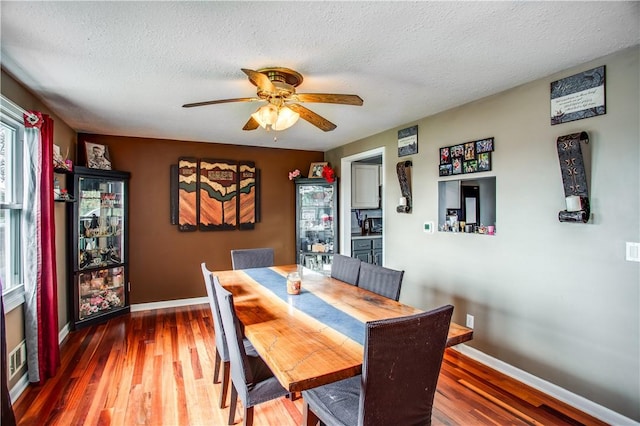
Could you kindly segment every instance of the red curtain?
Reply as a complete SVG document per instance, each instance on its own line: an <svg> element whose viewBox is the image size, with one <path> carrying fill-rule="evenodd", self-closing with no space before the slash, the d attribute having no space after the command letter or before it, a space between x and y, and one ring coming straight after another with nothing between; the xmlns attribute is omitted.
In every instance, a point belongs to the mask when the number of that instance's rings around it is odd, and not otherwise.
<svg viewBox="0 0 640 426"><path fill-rule="evenodd" d="M41 253L41 274L38 302L39 324L40 333L38 337L40 352L39 356L40 374L40 382L43 383L46 379L55 375L60 364L60 357L58 337L59 330L58 325L57 282L55 239L55 223L53 193L53 133L54 121L47 115L43 114L43 124L41 128L42 154L42 169L40 186L41 202L41 227L40 231Z"/></svg>
<svg viewBox="0 0 640 426"><path fill-rule="evenodd" d="M27 349L37 349L37 362L29 360L29 371L30 381L42 384L49 378L55 375L60 365L60 356L58 338L57 278L55 240L55 224L53 190L53 121L49 116L36 111L29 111L24 114L24 123L26 128L39 128L39 133L35 142L33 155L40 158L34 158L36 170L36 179L38 179L37 170L39 170L39 181L35 184L39 187L40 199L35 208L35 236L37 240L37 270L34 279L34 294L24 295L34 302L31 310L28 306L25 320L29 329L27 335ZM37 339L37 346L30 344L32 340L34 345Z"/></svg>

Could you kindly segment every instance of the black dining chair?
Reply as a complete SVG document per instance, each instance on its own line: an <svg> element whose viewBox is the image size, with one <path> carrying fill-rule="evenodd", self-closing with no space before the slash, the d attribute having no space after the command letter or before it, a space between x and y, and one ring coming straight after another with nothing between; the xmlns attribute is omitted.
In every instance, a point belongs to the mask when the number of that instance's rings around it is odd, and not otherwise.
<svg viewBox="0 0 640 426"><path fill-rule="evenodd" d="M230 359L220 311L213 284L213 275L207 268L204 261L201 266L210 307L214 329L215 339L215 357L214 374L213 383L219 383L220 373L222 376L222 384L219 403L220 408L224 408L226 402L229 385L230 363ZM243 344L245 348L245 352L253 356L257 356L257 353L248 339L243 338Z"/></svg>
<svg viewBox="0 0 640 426"><path fill-rule="evenodd" d="M358 280L358 286L362 288L376 293L383 296L397 301L399 300L404 271L400 271L384 267L363 262L360 268Z"/></svg>
<svg viewBox="0 0 640 426"><path fill-rule="evenodd" d="M338 254L334 254L332 260L331 273L331 277L356 286L358 282L358 277L361 265L362 262L358 259Z"/></svg>
<svg viewBox="0 0 640 426"><path fill-rule="evenodd" d="M450 304L430 311L409 316L368 322L366 326L362 375L304 391L303 425L316 425L319 421L327 425L354 425L367 426L390 425L430 425L434 397L447 339L453 308Z"/></svg>
<svg viewBox="0 0 640 426"><path fill-rule="evenodd" d="M255 249L241 249L231 250L232 266L233 270L242 269L257 268L274 266L274 248L257 248Z"/></svg>
<svg viewBox="0 0 640 426"><path fill-rule="evenodd" d="M253 422L253 407L257 404L279 398L288 394L287 390L282 386L259 355L251 356L246 352L243 344L240 323L236 315L232 294L223 288L214 274L213 279L216 294L224 327L231 364L231 375L232 389L228 424L232 425L234 421L237 401L239 396L244 408L244 425L251 426Z"/></svg>

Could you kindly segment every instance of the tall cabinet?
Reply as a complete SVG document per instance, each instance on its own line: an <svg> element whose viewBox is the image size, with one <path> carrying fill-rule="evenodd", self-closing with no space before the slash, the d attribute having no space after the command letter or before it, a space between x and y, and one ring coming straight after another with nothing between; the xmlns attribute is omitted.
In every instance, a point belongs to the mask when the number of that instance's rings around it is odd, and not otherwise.
<svg viewBox="0 0 640 426"><path fill-rule="evenodd" d="M75 167L69 190L76 202L70 204L69 221L69 296L73 298L69 304L73 328L78 328L104 321L115 316L129 312L128 245L128 186L130 174L126 172Z"/></svg>
<svg viewBox="0 0 640 426"><path fill-rule="evenodd" d="M333 254L339 250L338 203L338 183L337 178L332 184L321 178L304 178L295 180L296 200L296 252L298 256L298 263L314 270L329 273Z"/></svg>

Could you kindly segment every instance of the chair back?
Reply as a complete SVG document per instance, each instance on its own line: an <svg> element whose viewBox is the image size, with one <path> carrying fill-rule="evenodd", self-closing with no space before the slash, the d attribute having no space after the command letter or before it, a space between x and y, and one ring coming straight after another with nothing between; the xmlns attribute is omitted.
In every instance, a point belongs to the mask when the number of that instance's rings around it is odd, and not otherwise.
<svg viewBox="0 0 640 426"><path fill-rule="evenodd" d="M358 282L358 277L361 265L362 262L358 259L338 254L334 254L332 260L331 273L331 277L356 286Z"/></svg>
<svg viewBox="0 0 640 426"><path fill-rule="evenodd" d="M360 268L358 280L358 286L364 289L371 291L388 298L398 301L400 294L404 271L399 271L384 267L363 262Z"/></svg>
<svg viewBox="0 0 640 426"><path fill-rule="evenodd" d="M366 326L366 330L362 376L362 389L359 402L358 424L367 426L391 424L404 425L430 425L434 398L454 306L447 305L428 312L397 318L368 322Z"/></svg>
<svg viewBox="0 0 640 426"><path fill-rule="evenodd" d="M226 339L222 323L222 320L213 282L213 275L207 268L204 261L201 266L210 307L212 314L212 321L214 326L215 338L215 345L222 361L225 362L229 361L229 357Z"/></svg>
<svg viewBox="0 0 640 426"><path fill-rule="evenodd" d="M274 248L257 248L255 249L243 249L231 250L232 266L233 270L242 269L257 268L274 266Z"/></svg>
<svg viewBox="0 0 640 426"><path fill-rule="evenodd" d="M240 322L236 315L232 294L222 287L217 277L213 274L213 282L217 299L219 305L229 353L231 370L231 378L240 398L245 405L248 400L249 387L253 382L253 377L246 354Z"/></svg>

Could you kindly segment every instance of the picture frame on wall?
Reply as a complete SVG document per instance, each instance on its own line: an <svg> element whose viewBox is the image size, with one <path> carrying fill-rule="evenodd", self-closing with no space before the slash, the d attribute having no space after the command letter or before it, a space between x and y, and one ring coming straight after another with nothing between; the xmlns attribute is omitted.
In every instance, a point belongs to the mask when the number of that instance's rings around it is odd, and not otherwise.
<svg viewBox="0 0 640 426"><path fill-rule="evenodd" d="M327 164L328 166L328 162L315 162L311 163L308 175L308 178L323 178L322 173L323 169Z"/></svg>
<svg viewBox="0 0 640 426"><path fill-rule="evenodd" d="M104 145L89 142L85 142L86 164L88 168L106 170L110 170L112 169L110 157L108 147Z"/></svg>
<svg viewBox="0 0 640 426"><path fill-rule="evenodd" d="M457 174L462 174L463 171L462 166L463 162L462 158L456 157L458 158L453 158L452 163L452 174L456 175Z"/></svg>
<svg viewBox="0 0 640 426"><path fill-rule="evenodd" d="M477 167L477 171L487 171L491 170L491 157L489 152L478 153Z"/></svg>
<svg viewBox="0 0 640 426"><path fill-rule="evenodd" d="M418 126L416 125L411 127L403 129L398 131L398 156L400 157L419 153L418 152Z"/></svg>
<svg viewBox="0 0 640 426"><path fill-rule="evenodd" d="M442 147L444 148L440 148L440 164L449 164L451 161L450 148L448 147Z"/></svg>
<svg viewBox="0 0 640 426"><path fill-rule="evenodd" d="M492 153L495 149L493 136L446 147L439 148L439 176L443 177L446 176L467 174L481 172L491 171L492 167Z"/></svg>
<svg viewBox="0 0 640 426"><path fill-rule="evenodd" d="M597 116L606 114L606 96L605 92L606 76L606 67L604 65L555 81L550 84L550 124L555 125L568 122Z"/></svg>

